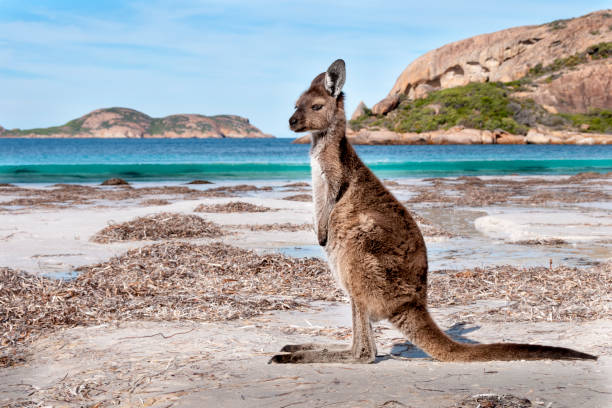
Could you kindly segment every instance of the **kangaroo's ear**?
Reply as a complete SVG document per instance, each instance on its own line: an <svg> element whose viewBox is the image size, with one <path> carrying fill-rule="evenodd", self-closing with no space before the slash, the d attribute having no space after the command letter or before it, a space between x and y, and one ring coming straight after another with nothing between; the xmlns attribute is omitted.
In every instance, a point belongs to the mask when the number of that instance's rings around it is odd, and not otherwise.
<svg viewBox="0 0 612 408"><path fill-rule="evenodd" d="M331 96L336 97L339 95L345 82L346 73L344 60L338 59L332 63L325 74L325 78L324 85L326 90Z"/></svg>

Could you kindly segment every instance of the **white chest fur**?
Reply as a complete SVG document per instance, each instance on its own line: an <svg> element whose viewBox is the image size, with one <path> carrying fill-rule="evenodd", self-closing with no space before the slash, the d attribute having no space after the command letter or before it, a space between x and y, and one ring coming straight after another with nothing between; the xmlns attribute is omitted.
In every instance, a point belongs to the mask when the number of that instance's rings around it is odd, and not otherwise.
<svg viewBox="0 0 612 408"><path fill-rule="evenodd" d="M311 167L311 171L313 194L313 199L315 203L321 199L324 195L325 183L326 185L325 175L322 170L322 167L318 155L313 154L310 161Z"/></svg>
<svg viewBox="0 0 612 408"><path fill-rule="evenodd" d="M325 206L328 205L327 201L327 192L328 188L327 183L327 179L323 169L321 149L319 146L315 146L310 153L311 174L312 182L313 199L314 209L314 219L315 231L318 225L319 219Z"/></svg>
<svg viewBox="0 0 612 408"><path fill-rule="evenodd" d="M315 234L318 235L319 217L325 213L324 207L332 205L328 201L329 198L327 180L325 173L323 172L321 160L320 150L312 150L310 156L311 172L313 193L314 215ZM328 240L328 244L325 248L327 255L328 263L335 280L342 286L343 286L338 274L337 257L334 250L334 246ZM331 237L327 236L329 240Z"/></svg>

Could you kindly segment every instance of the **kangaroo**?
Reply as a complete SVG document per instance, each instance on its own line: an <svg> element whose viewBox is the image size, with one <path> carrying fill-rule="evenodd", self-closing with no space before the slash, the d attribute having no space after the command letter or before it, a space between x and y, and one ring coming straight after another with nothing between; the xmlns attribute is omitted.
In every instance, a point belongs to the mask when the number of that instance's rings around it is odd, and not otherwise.
<svg viewBox="0 0 612 408"><path fill-rule="evenodd" d="M420 230L408 211L383 185L380 181L360 159L346 137L346 121L342 88L345 81L345 62L339 58L326 71L316 76L309 87L298 99L295 112L289 120L290 130L297 132L311 131L311 146L310 153L315 221L314 225L319 244L326 250L330 268L336 280L348 294L351 302L353 332L352 347L343 349L336 346L311 344L287 345L271 359L270 363L370 363L376 360L376 348L371 322L387 319L413 343L434 358L443 361L535 360L540 359L598 359L594 356L566 348L513 343L477 344L458 343L447 336L434 322L427 309L427 281L428 263L425 243Z"/></svg>

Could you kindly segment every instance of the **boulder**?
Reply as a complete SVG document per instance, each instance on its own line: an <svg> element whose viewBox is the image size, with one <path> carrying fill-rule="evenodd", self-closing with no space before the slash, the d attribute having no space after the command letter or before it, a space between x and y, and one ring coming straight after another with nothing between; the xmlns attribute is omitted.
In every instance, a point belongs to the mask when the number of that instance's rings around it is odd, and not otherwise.
<svg viewBox="0 0 612 408"><path fill-rule="evenodd" d="M440 89L428 84L423 83L425 84L419 84L415 87L410 89L410 91L408 95L410 99L417 99L424 98L430 93L435 90Z"/></svg>
<svg viewBox="0 0 612 408"><path fill-rule="evenodd" d="M431 144L431 135L428 133L415 133L407 132L409 133L404 133L400 135L401 144L414 145L418 145Z"/></svg>
<svg viewBox="0 0 612 408"><path fill-rule="evenodd" d="M382 100L372 107L372 112L376 115L383 115L396 108L400 101L400 95L392 95Z"/></svg>
<svg viewBox="0 0 612 408"><path fill-rule="evenodd" d="M473 129L464 128L460 126L457 126L450 129L431 132L431 144L482 144L484 143L489 144L493 142L492 132Z"/></svg>
<svg viewBox="0 0 612 408"><path fill-rule="evenodd" d="M362 129L350 138L351 143L356 144L380 145L397 144L399 139L399 135L395 132L387 130L374 130Z"/></svg>
<svg viewBox="0 0 612 408"><path fill-rule="evenodd" d="M366 113L367 108L364 102L362 101L361 101L353 113L351 117L351 120L353 120L357 119Z"/></svg>
<svg viewBox="0 0 612 408"><path fill-rule="evenodd" d="M435 115L438 115L440 112L442 108L442 105L437 103L433 103L428 105L425 107L433 111Z"/></svg>
<svg viewBox="0 0 612 408"><path fill-rule="evenodd" d="M565 135L559 134L560 133L555 134L551 132L541 131L543 130L530 129L527 134L525 140L527 144L565 144L566 139Z"/></svg>
<svg viewBox="0 0 612 408"><path fill-rule="evenodd" d="M575 139L574 144L579 145L591 145L595 144L595 140L591 137L581 137Z"/></svg>
<svg viewBox="0 0 612 408"><path fill-rule="evenodd" d="M494 140L494 144L525 144L525 137L521 135L515 135L499 129L497 129L493 132Z"/></svg>
<svg viewBox="0 0 612 408"><path fill-rule="evenodd" d="M586 112L592 109L612 109L612 58L594 61L564 70L552 80L546 79L538 83L536 88L529 92L522 93L521 97L530 98L547 109L550 113L565 112L577 113Z"/></svg>
<svg viewBox="0 0 612 408"><path fill-rule="evenodd" d="M391 98L400 95L407 95L410 99L423 97L433 90L465 85L471 82L501 81L506 82L522 78L536 65L546 66L552 64L555 60L583 52L589 47L598 43L612 41L611 18L612 10L602 10L577 18L557 21L540 25L516 27L488 34L480 35L448 44L427 53L410 63L398 78L387 96L381 103L380 111L388 112ZM609 62L601 61L597 66L584 71L564 74L565 79L558 78L545 87L540 102L560 111L564 109L578 110L590 106L612 109L612 93L610 89L611 74ZM579 89L583 80L585 80L584 89ZM570 86L564 89L567 80Z"/></svg>
<svg viewBox="0 0 612 408"><path fill-rule="evenodd" d="M293 140L292 144L310 144L311 142L311 135L309 134L305 134Z"/></svg>

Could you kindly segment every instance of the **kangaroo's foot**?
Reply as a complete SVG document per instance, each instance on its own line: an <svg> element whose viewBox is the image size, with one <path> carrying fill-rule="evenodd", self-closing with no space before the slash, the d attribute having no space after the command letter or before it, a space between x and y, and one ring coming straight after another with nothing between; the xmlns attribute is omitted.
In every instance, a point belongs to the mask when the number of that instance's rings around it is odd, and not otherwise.
<svg viewBox="0 0 612 408"><path fill-rule="evenodd" d="M338 344L340 343L332 344L308 343L304 344L286 345L279 351L284 352L308 351L311 350L338 350L347 349L347 344Z"/></svg>
<svg viewBox="0 0 612 408"><path fill-rule="evenodd" d="M315 344L293 345L288 345L282 348L281 352L289 352L289 354L279 354L272 357L269 363L281 363L279 364L296 363L371 363L375 361L376 355L376 346L369 318L364 309L352 301L353 331L353 343L351 349L335 349L334 345L319 345Z"/></svg>
<svg viewBox="0 0 612 408"><path fill-rule="evenodd" d="M287 354L279 354L272 357L269 363L288 364L313 363L370 363L374 362L376 356L375 353L355 353L353 349L349 349L347 350L306 350L298 351Z"/></svg>

